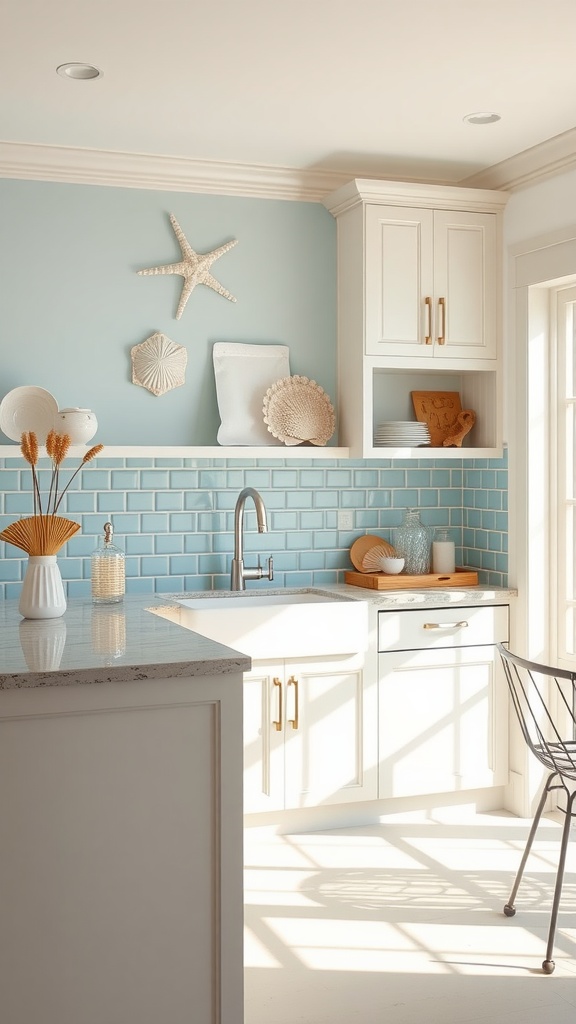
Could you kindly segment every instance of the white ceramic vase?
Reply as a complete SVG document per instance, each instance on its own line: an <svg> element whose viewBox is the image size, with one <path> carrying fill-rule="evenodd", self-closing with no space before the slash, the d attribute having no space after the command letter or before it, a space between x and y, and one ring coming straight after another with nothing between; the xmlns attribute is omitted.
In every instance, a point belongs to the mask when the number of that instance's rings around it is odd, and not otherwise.
<svg viewBox="0 0 576 1024"><path fill-rule="evenodd" d="M98 428L98 424L96 416L90 409L75 408L64 408L56 414L56 427L58 432L66 434L69 436L73 445L78 445L85 444L93 438Z"/></svg>
<svg viewBox="0 0 576 1024"><path fill-rule="evenodd" d="M56 618L62 615L66 609L66 600L60 571L56 555L46 555L34 556L30 555L28 560L19 603L19 612L23 617L31 619L43 619Z"/></svg>

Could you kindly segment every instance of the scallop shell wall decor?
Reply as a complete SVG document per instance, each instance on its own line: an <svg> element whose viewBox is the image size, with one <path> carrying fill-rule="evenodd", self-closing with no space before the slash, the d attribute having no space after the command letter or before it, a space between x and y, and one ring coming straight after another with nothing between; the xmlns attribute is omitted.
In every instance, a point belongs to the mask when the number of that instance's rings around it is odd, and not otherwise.
<svg viewBox="0 0 576 1024"><path fill-rule="evenodd" d="M185 371L187 363L187 352L185 348L173 342L164 334L157 332L140 344L136 345L131 350L132 368L132 382L147 389L155 395L159 396L185 383Z"/></svg>
<svg viewBox="0 0 576 1024"><path fill-rule="evenodd" d="M333 435L335 428L335 413L329 398L320 385L304 376L295 375L277 380L266 392L263 402L263 415L269 431L287 445L293 446L306 442L323 447Z"/></svg>

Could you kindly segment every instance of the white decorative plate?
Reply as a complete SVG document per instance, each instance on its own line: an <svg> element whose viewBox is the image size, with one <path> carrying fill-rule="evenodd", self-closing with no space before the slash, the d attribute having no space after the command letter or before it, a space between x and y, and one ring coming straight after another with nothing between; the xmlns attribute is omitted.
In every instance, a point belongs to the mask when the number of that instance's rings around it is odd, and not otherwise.
<svg viewBox="0 0 576 1024"><path fill-rule="evenodd" d="M132 369L132 382L146 388L155 395L159 396L185 383L185 372L187 361L187 352L185 348L173 342L164 334L157 332L141 344L135 346L131 349Z"/></svg>
<svg viewBox="0 0 576 1024"><path fill-rule="evenodd" d="M287 445L296 445L306 442L319 446L325 445L332 436L335 428L335 413L329 397L315 381L303 376L296 375L277 380L266 392L263 403L264 420L271 434Z"/></svg>
<svg viewBox="0 0 576 1024"><path fill-rule="evenodd" d="M44 444L48 433L55 425L55 418L58 411L58 404L55 398L47 390L34 386L22 386L14 389L5 396L0 404L0 430L11 440L20 442L22 433L31 431L35 433L39 444Z"/></svg>

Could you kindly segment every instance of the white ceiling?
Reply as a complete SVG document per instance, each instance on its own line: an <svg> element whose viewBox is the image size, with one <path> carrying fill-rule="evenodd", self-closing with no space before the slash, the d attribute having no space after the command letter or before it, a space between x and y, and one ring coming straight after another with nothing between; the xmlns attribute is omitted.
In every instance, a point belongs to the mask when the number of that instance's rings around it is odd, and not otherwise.
<svg viewBox="0 0 576 1024"><path fill-rule="evenodd" d="M195 160L343 172L359 176L458 182L576 127L576 0L289 0L57 0L2 0L0 7L0 141L179 157ZM56 74L56 66L71 61L91 62L102 70L103 78L93 81L71 81ZM487 110L501 113L501 122L475 128L463 122L464 114Z"/></svg>

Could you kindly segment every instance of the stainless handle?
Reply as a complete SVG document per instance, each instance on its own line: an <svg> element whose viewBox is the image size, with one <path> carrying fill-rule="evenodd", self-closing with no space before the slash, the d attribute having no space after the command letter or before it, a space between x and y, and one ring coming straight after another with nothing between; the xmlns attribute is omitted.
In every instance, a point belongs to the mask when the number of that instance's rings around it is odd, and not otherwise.
<svg viewBox="0 0 576 1024"><path fill-rule="evenodd" d="M427 317L427 331L425 337L425 344L428 345L432 344L432 300L431 296L426 296L425 301Z"/></svg>
<svg viewBox="0 0 576 1024"><path fill-rule="evenodd" d="M458 628L467 628L469 624L466 620L449 623L423 623L423 629L428 630L444 630Z"/></svg>
<svg viewBox="0 0 576 1024"><path fill-rule="evenodd" d="M294 687L295 695L294 716L292 719L288 719L288 724L290 724L294 730L297 730L299 726L299 701L298 680L295 676L291 676L288 681L288 687L292 686Z"/></svg>
<svg viewBox="0 0 576 1024"><path fill-rule="evenodd" d="M445 345L446 323L446 300L444 297L440 297L438 301L439 303L440 314L441 328L441 332L438 337L438 345Z"/></svg>
<svg viewBox="0 0 576 1024"><path fill-rule="evenodd" d="M274 687L278 689L278 719L273 720L273 724L277 732L282 730L282 715L283 711L282 704L282 685L281 681L278 677L274 677L273 682Z"/></svg>
<svg viewBox="0 0 576 1024"><path fill-rule="evenodd" d="M273 565L273 559L271 555L268 559L268 578L271 582L274 578Z"/></svg>

